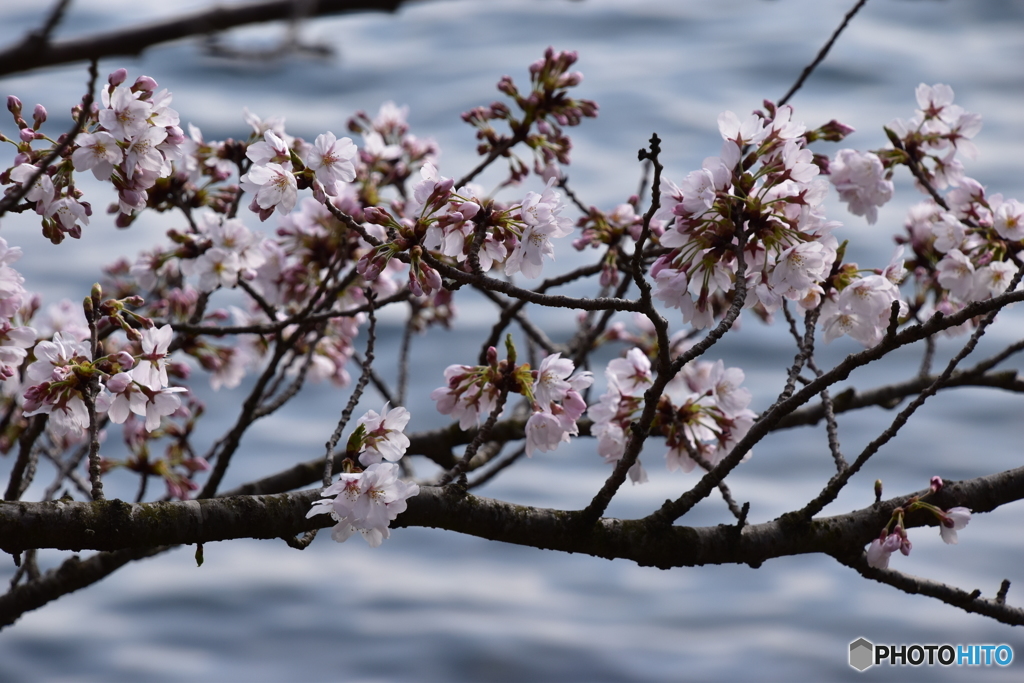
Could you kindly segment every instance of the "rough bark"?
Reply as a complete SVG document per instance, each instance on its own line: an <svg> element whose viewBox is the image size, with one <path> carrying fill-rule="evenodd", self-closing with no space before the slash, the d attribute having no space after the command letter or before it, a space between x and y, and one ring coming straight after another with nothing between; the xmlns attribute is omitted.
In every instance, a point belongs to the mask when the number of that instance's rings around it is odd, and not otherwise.
<svg viewBox="0 0 1024 683"><path fill-rule="evenodd" d="M419 495L409 500L408 510L393 523L394 527L428 526L499 541L606 558L626 558L645 566L670 567L730 563L758 565L773 557L820 552L839 557L859 553L887 522L895 508L906 503L907 495L841 515L804 520L792 513L761 524L704 527L664 526L652 518L629 520L602 518L593 526L582 523L582 513L518 505L472 495L455 486L422 488ZM282 538L334 523L327 515L305 518L318 493L317 489L286 494L230 497L187 501L131 504L121 501L75 502L0 502L0 548L12 553L34 548L113 550L211 542L241 538ZM1024 497L1024 467L963 482L948 482L941 493L928 499L943 508L963 506L982 513ZM934 517L922 512L907 516L907 527L935 525Z"/></svg>
<svg viewBox="0 0 1024 683"><path fill-rule="evenodd" d="M82 62L114 56L135 56L156 45L195 36L202 36L249 24L287 20L293 17L295 6L293 0L270 0L239 6L217 7L170 19L67 40L51 41L35 32L28 34L16 44L0 51L0 76L23 72L55 65ZM405 0L313 0L305 16L312 17L367 11L395 12Z"/></svg>

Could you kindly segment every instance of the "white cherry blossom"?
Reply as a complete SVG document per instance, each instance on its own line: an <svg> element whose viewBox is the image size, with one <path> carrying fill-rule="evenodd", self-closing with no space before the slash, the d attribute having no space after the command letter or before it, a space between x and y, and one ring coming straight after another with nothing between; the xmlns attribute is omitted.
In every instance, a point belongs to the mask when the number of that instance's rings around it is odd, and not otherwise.
<svg viewBox="0 0 1024 683"><path fill-rule="evenodd" d="M830 163L830 180L852 213L859 216L865 216L869 224L874 224L877 220L877 209L892 199L894 188L892 181L885 178L883 166L878 156L873 153L863 153L850 149L844 149L838 151Z"/></svg>
<svg viewBox="0 0 1024 683"><path fill-rule="evenodd" d="M357 149L350 138L344 137L338 140L333 133L329 132L317 136L313 146L306 158L306 165L315 172L316 177L332 195L338 193L330 191L340 182L352 182L355 178L355 169L352 159L357 155Z"/></svg>
<svg viewBox="0 0 1024 683"><path fill-rule="evenodd" d="M403 431L411 418L409 411L400 406L388 410L388 404L385 404L380 415L371 409L356 423L362 425L366 431L359 459L364 466L386 460L394 463L401 459L410 443Z"/></svg>

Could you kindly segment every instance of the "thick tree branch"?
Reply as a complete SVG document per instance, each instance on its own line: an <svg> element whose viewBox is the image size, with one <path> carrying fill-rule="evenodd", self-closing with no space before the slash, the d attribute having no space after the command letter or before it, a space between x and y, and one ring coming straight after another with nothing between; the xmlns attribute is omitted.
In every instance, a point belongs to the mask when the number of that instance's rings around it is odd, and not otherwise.
<svg viewBox="0 0 1024 683"><path fill-rule="evenodd" d="M105 58L115 56L135 56L153 46L195 36L203 36L250 24L292 19L295 4L290 0L270 0L239 6L217 7L170 19L62 41L50 41L36 32L30 33L18 43L0 51L0 76L23 72L50 66ZM312 17L368 11L395 12L406 0L313 0L308 16Z"/></svg>
<svg viewBox="0 0 1024 683"><path fill-rule="evenodd" d="M409 509L395 520L393 527L422 526L440 528L499 541L608 558L626 558L646 566L669 567L727 563L759 564L774 557L818 552L845 557L875 538L896 507L907 504L912 496L902 496L846 514L802 521L789 514L765 523L748 525L737 531L735 526L694 527L666 526L644 520L601 519L592 529L579 526L582 513L524 506L475 496L445 487L422 487L419 495L408 500ZM118 501L76 502L0 502L0 548L12 553L34 548L118 550L128 548L201 543L242 538L276 538L334 524L327 516L305 517L320 490L309 490L285 494L134 504ZM961 482L947 481L942 491L928 499L940 507L966 506L981 513L1024 498L1024 467L1012 470ZM936 525L934 516L920 510L905 517L907 528Z"/></svg>

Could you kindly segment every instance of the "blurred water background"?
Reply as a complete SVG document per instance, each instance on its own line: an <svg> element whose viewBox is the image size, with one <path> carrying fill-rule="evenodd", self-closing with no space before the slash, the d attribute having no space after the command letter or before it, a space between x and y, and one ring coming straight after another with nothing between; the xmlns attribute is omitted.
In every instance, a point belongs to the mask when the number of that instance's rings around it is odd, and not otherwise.
<svg viewBox="0 0 1024 683"><path fill-rule="evenodd" d="M664 570L494 543L429 529L401 529L375 551L356 539L339 546L324 535L302 553L273 540L208 544L201 569L187 548L128 566L100 584L26 615L0 636L0 681L141 681L221 680L482 681L879 680L1020 680L1020 661L1008 668L872 668L860 675L846 664L848 644L860 636L877 643L1008 643L1024 658L1021 631L871 582L823 556L770 560L760 569L729 566ZM210 139L246 136L242 106L262 116L284 115L289 133L311 139L328 128L341 135L348 117L361 108L372 114L387 99L409 106L412 131L440 142L442 175L458 176L474 162L474 140L458 114L499 97L493 85L503 73L525 83L527 66L548 46L579 51L585 79L577 93L600 103L600 117L575 129L571 184L584 202L609 209L636 191L640 176L635 153L655 130L662 139L667 175L677 181L720 147L715 118L724 109L743 114L784 93L853 3L815 0L489 0L410 3L394 15L370 13L311 22L303 27L304 38L333 45L339 57L239 64L204 56L194 40L151 50L142 58L102 62L101 75L121 66L153 77L174 93L174 107ZM886 144L881 125L913 113L917 83L949 83L963 107L984 115L979 158L967 171L993 191L1020 196L1024 135L1024 2L1004 0L871 0L793 102L797 118L815 126L836 117L858 129L845 145L869 150ZM842 513L871 503L873 480L883 478L887 495L921 489L933 474L961 480L1021 464L1019 401L984 390L959 390L932 400L825 513ZM914 553L892 560L896 568L993 595L1003 577L1014 581L1009 600L1019 603L1022 587L1021 502L973 519L957 546L945 546L934 529L913 530ZM81 241L51 247L30 218L4 218L2 235L27 251L19 266L36 292L80 301L102 264L156 242L174 219L147 217L119 233L98 212ZM751 502L751 520L768 520L814 496L833 468L822 429L773 434L728 481L737 500ZM320 454L348 392L317 385L300 402L252 428L224 486L233 486ZM570 508L585 505L609 472L585 440L513 467L479 493L521 503ZM487 304L462 298L460 328L417 339L410 405L413 431L446 424L427 397L449 362L473 362L490 314ZM747 318L741 332L716 347L711 356L745 368L756 411L770 404L793 352L781 331ZM886 264L907 207L920 199L902 172L894 199L874 226L847 214L834 196L828 201L856 260L868 268ZM85 34L205 6L205 2L164 3L153 0L76 0L59 35ZM0 93L47 105L55 122L83 92L85 68L75 65L0 80ZM692 485L696 476L665 472L657 444L645 458L652 482L621 491L608 514L641 516ZM888 413L866 411L840 417L843 451L853 455L876 434ZM906 351L887 366L862 372L850 380L865 388L916 373L917 351ZM41 8L5 5L0 40L9 43L40 21ZM270 26L234 31L227 40L246 49L273 46L283 29ZM698 505L684 523L701 525L731 522L720 499ZM230 419L243 389L204 395L214 415ZM977 357L1020 335L1019 317L990 334ZM571 335L571 320L556 315L539 318L555 340ZM387 359L397 349L398 322L390 319L377 357ZM824 350L823 364L857 348L841 340ZM132 497L135 481L113 477L108 489ZM0 571L2 581L14 572L9 560ZM574 262L564 251L557 266Z"/></svg>

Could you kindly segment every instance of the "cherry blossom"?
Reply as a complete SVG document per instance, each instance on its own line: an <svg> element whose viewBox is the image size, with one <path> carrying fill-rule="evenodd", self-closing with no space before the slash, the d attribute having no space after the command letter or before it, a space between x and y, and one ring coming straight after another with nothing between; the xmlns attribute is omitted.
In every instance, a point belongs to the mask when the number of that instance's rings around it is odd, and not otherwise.
<svg viewBox="0 0 1024 683"><path fill-rule="evenodd" d="M901 548L901 539L896 533L890 534L883 531L882 536L872 541L867 551L867 561L870 566L879 569L887 569L891 554Z"/></svg>
<svg viewBox="0 0 1024 683"><path fill-rule="evenodd" d="M24 391L26 417L42 413L50 415L49 424L57 436L77 433L88 426L88 414L81 391L83 387L74 371L79 364L89 361L91 356L88 346L58 332L54 336L52 341L44 340L37 343L33 352L36 360L27 367L26 374L27 380L35 383Z"/></svg>
<svg viewBox="0 0 1024 683"><path fill-rule="evenodd" d="M494 408L498 394L498 388L490 381L491 377L486 368L461 365L452 365L445 368L444 375L448 385L431 391L430 398L437 402L437 410L442 414L451 415L454 419L458 419L460 428L467 429L487 416Z"/></svg>
<svg viewBox="0 0 1024 683"><path fill-rule="evenodd" d="M240 179L241 186L247 191L254 194L254 199L250 208L259 213L261 220L265 220L276 208L280 208L281 212L287 214L293 209L297 201L297 186L295 178L291 171L282 164L274 163L269 163L264 166L255 165L244 175Z"/></svg>
<svg viewBox="0 0 1024 683"><path fill-rule="evenodd" d="M109 179L115 167L121 163L124 155L114 136L105 131L98 131L94 133L80 133L75 140L75 144L79 147L72 153L72 159L75 169L79 171L91 170L97 179L103 181Z"/></svg>
<svg viewBox="0 0 1024 683"><path fill-rule="evenodd" d="M26 200L32 202L41 202L41 207L45 208L53 199L55 193L53 182L47 174L43 173L33 184L25 195ZM23 184L27 183L39 169L33 165L25 163L15 166L10 172L10 177L12 181Z"/></svg>
<svg viewBox="0 0 1024 683"><path fill-rule="evenodd" d="M532 192L528 193L521 206L521 212L525 225L518 242L506 261L505 274L512 275L518 272L529 278L536 278L541 274L544 257L554 258L554 249L550 239L568 236L572 231L571 221L558 215L562 208L559 194L552 189L553 182L549 181L543 193L539 194Z"/></svg>
<svg viewBox="0 0 1024 683"><path fill-rule="evenodd" d="M132 378L141 384L154 390L168 386L167 363L167 357L169 346L173 338L173 330L169 324L158 328L150 328L142 331L141 352L138 363L132 371Z"/></svg>
<svg viewBox="0 0 1024 683"><path fill-rule="evenodd" d="M102 91L104 108L99 111L99 124L118 140L127 141L145 132L150 126L148 119L152 112L152 105L139 97L141 93L133 93L128 87L121 87L113 88L113 92Z"/></svg>
<svg viewBox="0 0 1024 683"><path fill-rule="evenodd" d="M842 200L848 204L849 209L853 214L866 217L869 224L874 224L877 220L877 209L889 201L892 197L894 187L892 181L887 179L881 160L875 153L863 153L850 149L843 149L838 151L830 163L830 180L838 191Z"/></svg>
<svg viewBox="0 0 1024 683"><path fill-rule="evenodd" d="M146 400L140 389L136 386L131 374L123 372L115 375L107 380L105 384L106 392L97 397L97 409L107 412L109 419L116 424L123 424L132 412L144 416Z"/></svg>
<svg viewBox="0 0 1024 683"><path fill-rule="evenodd" d="M279 164L290 163L290 157L289 144L273 130L268 129L263 134L264 139L249 145L246 151L246 157L252 161L254 166L265 166L272 162Z"/></svg>
<svg viewBox="0 0 1024 683"><path fill-rule="evenodd" d="M614 359L608 363L607 374L609 381L621 395L630 396L640 396L653 381L650 360L638 347L628 350L626 357Z"/></svg>
<svg viewBox="0 0 1024 683"><path fill-rule="evenodd" d="M161 425L161 418L172 414L181 406L181 400L178 394L188 390L184 387L166 387L159 390L154 390L147 387L140 387L144 400L137 404L132 405L132 412L144 417L146 431L153 431Z"/></svg>
<svg viewBox="0 0 1024 683"><path fill-rule="evenodd" d="M27 326L12 326L9 320L0 319L0 379L5 380L14 377L27 355L27 351L36 341L36 330Z"/></svg>
<svg viewBox="0 0 1024 683"><path fill-rule="evenodd" d="M566 430L563 421L553 414L545 411L539 411L532 414L525 425L526 441L525 449L527 457L532 457L533 453L538 450L545 452L555 450L561 442L570 442L570 432Z"/></svg>
<svg viewBox="0 0 1024 683"><path fill-rule="evenodd" d="M420 493L418 484L404 482L398 479L398 465L386 462L372 464L361 473L342 473L338 481L321 492L322 498L314 502L306 517L327 513L337 522L332 531L332 540L343 542L359 531L371 547L377 547L390 536L389 523L407 508L407 499Z"/></svg>
<svg viewBox="0 0 1024 683"><path fill-rule="evenodd" d="M571 360L562 358L556 353L544 358L538 369L538 377L533 390L535 399L541 405L562 400L573 387L566 380L573 372L574 366Z"/></svg>
<svg viewBox="0 0 1024 683"><path fill-rule="evenodd" d="M967 526L971 518L971 511L964 507L955 507L945 511L940 520L939 529L943 541L948 544L958 544L957 531Z"/></svg>
<svg viewBox="0 0 1024 683"><path fill-rule="evenodd" d="M125 176L127 180L131 181L135 173L140 170L166 175L164 167L166 162L162 153L156 147L167 138L166 129L151 127L133 137L125 153L124 165L126 170Z"/></svg>
<svg viewBox="0 0 1024 683"><path fill-rule="evenodd" d="M232 287L236 285L241 264L237 253L220 247L211 247L193 261L182 261L182 273L186 275L199 275L198 287L202 292L211 292L220 287Z"/></svg>
<svg viewBox="0 0 1024 683"><path fill-rule="evenodd" d="M960 301L966 303L974 300L975 281L974 277L975 271L974 265L968 257L958 249L950 249L936 266L938 282Z"/></svg>
<svg viewBox="0 0 1024 683"><path fill-rule="evenodd" d="M358 425L362 425L365 431L360 452L359 461L364 465L370 465L384 460L395 462L401 459L410 443L408 437L402 432L409 421L412 415L401 405L388 411L388 404L384 404L381 414L371 410L358 420Z"/></svg>
<svg viewBox="0 0 1024 683"><path fill-rule="evenodd" d="M1010 199L998 205L994 212L993 227L1000 236L1011 241L1024 241L1024 204L1015 199Z"/></svg>
<svg viewBox="0 0 1024 683"><path fill-rule="evenodd" d="M317 179L329 190L329 194L335 195L339 192L333 189L338 182L352 182L355 178L355 168L351 160L356 155L357 149L350 138L344 137L338 140L333 133L328 132L317 136L312 149L306 158L306 165L315 172Z"/></svg>
<svg viewBox="0 0 1024 683"><path fill-rule="evenodd" d="M44 215L48 217L56 217L62 227L66 231L80 235L80 230L77 226L78 223L86 224L90 223L88 217L90 210L74 198L70 197L63 197L50 203L44 211Z"/></svg>

